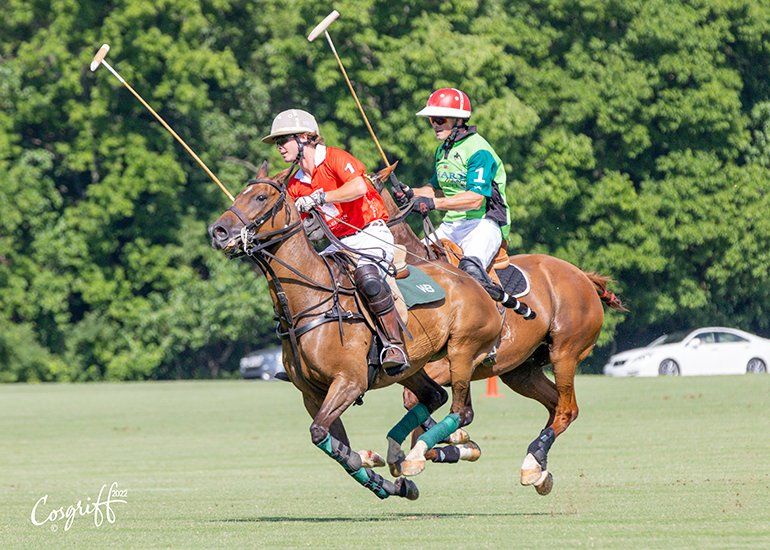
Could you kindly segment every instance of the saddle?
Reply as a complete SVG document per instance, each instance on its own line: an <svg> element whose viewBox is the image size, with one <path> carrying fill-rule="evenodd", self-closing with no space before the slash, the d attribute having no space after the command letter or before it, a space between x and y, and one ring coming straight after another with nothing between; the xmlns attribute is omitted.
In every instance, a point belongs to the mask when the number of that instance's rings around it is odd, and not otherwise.
<svg viewBox="0 0 770 550"><path fill-rule="evenodd" d="M519 298L529 293L530 289L530 282L526 272L514 264L510 263L510 257L507 252L507 241L503 240L497 254L487 269L487 273L493 282L500 285L511 297ZM435 251L440 255L445 254L448 262L457 268L464 255L460 246L453 242L446 239L440 239L444 250L440 250L438 246L433 245Z"/></svg>
<svg viewBox="0 0 770 550"><path fill-rule="evenodd" d="M399 322L404 340L413 338L407 327L408 315L408 310L417 305L435 303L445 299L445 290L430 276L415 266L397 281L392 275L385 278L393 296L394 305L399 317ZM368 372L368 387L371 387L382 374L380 363L385 344L382 340L383 336L378 327L375 317L366 305L366 301L359 289L355 288L354 275L356 260L347 250L340 250L326 255L332 262L338 266L354 285L354 297L358 311L344 312L346 319L356 318L361 319L365 322L375 336L371 340L367 356ZM363 402L360 396L354 404L359 404ZM336 312L337 317L341 314Z"/></svg>

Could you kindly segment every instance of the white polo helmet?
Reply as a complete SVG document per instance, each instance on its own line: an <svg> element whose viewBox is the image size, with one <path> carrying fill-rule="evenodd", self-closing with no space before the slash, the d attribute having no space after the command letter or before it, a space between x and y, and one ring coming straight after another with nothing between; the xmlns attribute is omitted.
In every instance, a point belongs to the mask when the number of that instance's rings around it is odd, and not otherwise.
<svg viewBox="0 0 770 550"><path fill-rule="evenodd" d="M289 109L278 114L273 120L270 134L262 138L262 142L273 144L278 137L295 134L308 133L319 134L318 124L312 114L300 109Z"/></svg>

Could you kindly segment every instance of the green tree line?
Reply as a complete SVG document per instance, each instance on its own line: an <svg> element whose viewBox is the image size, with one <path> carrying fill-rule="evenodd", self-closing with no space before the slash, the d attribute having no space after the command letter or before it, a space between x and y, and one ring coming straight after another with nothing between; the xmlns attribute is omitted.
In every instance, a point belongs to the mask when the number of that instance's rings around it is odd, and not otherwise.
<svg viewBox="0 0 770 550"><path fill-rule="evenodd" d="M424 121L415 117L431 90L444 85L463 88L474 101L473 121L505 161L514 221L509 250L552 254L613 277L632 312L608 315L598 348L585 368L596 371L610 352L640 344L667 330L720 323L770 335L770 198L770 3L747 0L345 0L340 2L237 0L5 0L0 28L0 381L134 379L227 376L244 352L274 341L272 309L263 280L244 262L229 261L209 248L206 226L228 205L223 195L141 105L103 68L92 75L87 64L103 41L112 45L108 60L150 102L235 193L251 174L249 166L267 158L274 168L282 167L276 151L260 142L276 112L295 106L315 113L327 143L348 148L373 170L381 163L325 41L307 42L308 31L335 7L343 14L329 31L389 157L400 159L399 178L415 186L428 180L435 140Z"/></svg>

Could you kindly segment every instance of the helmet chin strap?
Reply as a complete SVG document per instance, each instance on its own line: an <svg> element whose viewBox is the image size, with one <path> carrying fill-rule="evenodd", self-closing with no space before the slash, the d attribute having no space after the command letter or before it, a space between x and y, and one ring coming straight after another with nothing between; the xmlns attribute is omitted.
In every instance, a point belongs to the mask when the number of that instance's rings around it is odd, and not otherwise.
<svg viewBox="0 0 770 550"><path fill-rule="evenodd" d="M449 136L443 141L442 148L444 155L443 159L447 159L450 151L457 140L465 137L473 129L469 129L466 125L467 119L458 119L453 126Z"/></svg>
<svg viewBox="0 0 770 550"><path fill-rule="evenodd" d="M290 167L290 171L294 169L294 167L299 166L301 162L303 156L305 145L300 139L298 135L294 134L294 139L297 144L298 148L298 152L295 158Z"/></svg>

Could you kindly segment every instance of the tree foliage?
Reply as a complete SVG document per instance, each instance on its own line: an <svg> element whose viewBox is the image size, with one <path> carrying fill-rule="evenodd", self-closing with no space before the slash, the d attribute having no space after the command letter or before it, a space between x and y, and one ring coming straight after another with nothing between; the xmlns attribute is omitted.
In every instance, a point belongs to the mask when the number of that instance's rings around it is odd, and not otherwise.
<svg viewBox="0 0 770 550"><path fill-rule="evenodd" d="M72 0L7 0L0 40L0 380L88 380L219 376L232 370L243 351L272 340L272 310L263 281L244 264L227 260L209 249L205 228L227 204L218 190L133 97L104 68L92 75L86 66L102 41L112 46L108 59L235 192L248 177L247 163L267 158L278 167L277 152L259 142L277 111L297 106L315 113L327 142L348 148L374 170L380 159L324 40L308 43L305 36L331 7L308 0L277 3L260 0L161 0L156 2ZM663 331L702 324L729 324L768 335L770 298L770 199L767 192L770 170L770 4L748 0L417 0L405 3L376 0L342 0L333 5L344 15L329 29L350 77L389 156L400 159L400 178L416 186L427 180L435 141L422 120L413 117L433 88L449 85L463 88L474 100L474 122L506 162L514 221L510 244L513 252L545 252L612 276L633 311L625 316L609 314L592 368L615 346L630 347Z"/></svg>

